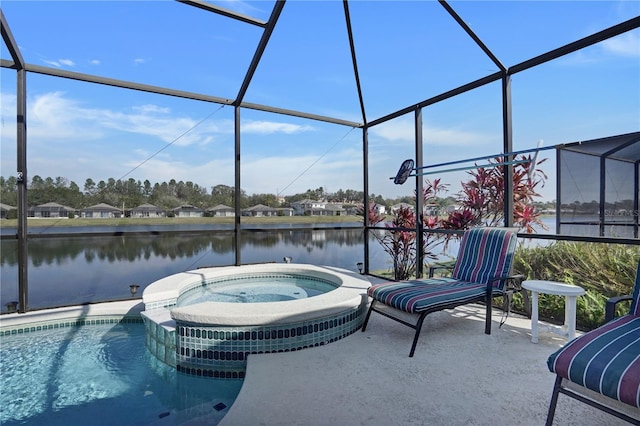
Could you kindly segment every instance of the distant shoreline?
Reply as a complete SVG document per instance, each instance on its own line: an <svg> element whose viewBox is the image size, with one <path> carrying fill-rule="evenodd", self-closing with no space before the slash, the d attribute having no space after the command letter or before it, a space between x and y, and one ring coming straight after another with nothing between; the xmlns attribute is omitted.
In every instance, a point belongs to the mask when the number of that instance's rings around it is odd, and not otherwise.
<svg viewBox="0 0 640 426"><path fill-rule="evenodd" d="M174 225L232 225L236 222L234 217L202 217L184 218L176 217L170 218L165 217L161 218L35 218L27 218L27 228L56 227L112 227L150 225L157 226ZM342 216L277 216L263 217L241 216L241 224L276 224L305 225L319 223L325 224L331 223L339 224L344 223L364 223L361 216L346 215ZM1 219L0 228L18 228L17 219ZM555 215L543 214L539 218L546 218L555 217Z"/></svg>
<svg viewBox="0 0 640 426"><path fill-rule="evenodd" d="M76 218L72 219L64 218L27 218L27 228L51 227L109 227L151 225L155 226L174 225L219 225L223 224L232 225L236 222L234 217L166 218ZM326 223L362 223L362 216L283 216L261 217L241 216L241 224L303 224ZM17 228L18 224L17 219L1 219L0 228Z"/></svg>

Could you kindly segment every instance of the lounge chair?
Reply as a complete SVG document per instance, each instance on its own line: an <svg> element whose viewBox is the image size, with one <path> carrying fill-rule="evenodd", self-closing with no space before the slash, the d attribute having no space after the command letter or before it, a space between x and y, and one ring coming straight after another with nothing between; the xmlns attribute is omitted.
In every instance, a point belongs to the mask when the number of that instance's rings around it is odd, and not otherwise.
<svg viewBox="0 0 640 426"><path fill-rule="evenodd" d="M547 417L546 425L552 426L558 399L558 395L562 393L636 425L640 425L640 265L639 263L633 294L609 299L606 308L605 324L572 340L550 356L547 361L548 368L556 377ZM614 319L616 305L623 300L631 300L631 306L628 314Z"/></svg>
<svg viewBox="0 0 640 426"><path fill-rule="evenodd" d="M491 322L492 298L499 296L506 296L506 281L516 278L510 275L517 241L517 234L513 229L503 228L474 228L465 232L462 238L458 254L450 277L433 278L433 269L430 270L429 279L419 279L407 281L378 284L370 287L368 293L372 300L362 328L364 332L372 312L376 312L414 329L415 334L409 356L413 357L424 320L430 313L476 302L486 302L485 334L491 334ZM413 314L418 320L413 324L402 318L403 314L396 315L396 311Z"/></svg>

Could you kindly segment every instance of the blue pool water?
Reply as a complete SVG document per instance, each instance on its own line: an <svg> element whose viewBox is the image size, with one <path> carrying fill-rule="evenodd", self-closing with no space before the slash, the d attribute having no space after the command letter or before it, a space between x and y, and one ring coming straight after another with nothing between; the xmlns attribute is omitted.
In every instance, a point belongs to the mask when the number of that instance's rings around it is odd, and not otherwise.
<svg viewBox="0 0 640 426"><path fill-rule="evenodd" d="M145 348L145 331L142 323L120 323L61 328L0 337L0 422L3 426L16 425L142 425L172 425L186 423L198 419L198 424L217 424L226 413L243 385L241 380L220 380L184 375L156 360Z"/></svg>
<svg viewBox="0 0 640 426"><path fill-rule="evenodd" d="M246 276L235 276L213 281L187 291L181 294L177 302L177 306L185 306L209 301L235 303L254 303L283 301L301 299L316 296L336 289L339 285L330 281L319 278L307 276L281 273L283 274L254 274Z"/></svg>

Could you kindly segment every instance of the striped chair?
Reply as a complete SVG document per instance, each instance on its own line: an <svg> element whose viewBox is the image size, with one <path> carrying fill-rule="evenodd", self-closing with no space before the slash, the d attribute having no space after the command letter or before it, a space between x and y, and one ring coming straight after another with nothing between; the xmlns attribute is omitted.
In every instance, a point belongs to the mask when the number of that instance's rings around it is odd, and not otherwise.
<svg viewBox="0 0 640 426"><path fill-rule="evenodd" d="M434 278L432 270L429 279L421 279L372 285L367 292L372 300L362 328L364 332L372 312L376 312L416 330L409 357L413 357L424 319L430 313L475 302L486 302L486 313L485 334L491 334L491 320L492 298L505 295L505 282L515 277L510 276L517 239L516 230L504 228L474 228L465 232L461 241L459 251L450 277ZM416 323L411 323L394 314L390 308L417 316Z"/></svg>
<svg viewBox="0 0 640 426"><path fill-rule="evenodd" d="M639 263L633 295L614 298L607 301L607 316L605 324L571 341L550 356L547 361L548 368L556 377L546 423L549 426L553 423L559 392L637 425L640 425L640 265ZM616 304L623 300L632 300L629 314L613 319Z"/></svg>

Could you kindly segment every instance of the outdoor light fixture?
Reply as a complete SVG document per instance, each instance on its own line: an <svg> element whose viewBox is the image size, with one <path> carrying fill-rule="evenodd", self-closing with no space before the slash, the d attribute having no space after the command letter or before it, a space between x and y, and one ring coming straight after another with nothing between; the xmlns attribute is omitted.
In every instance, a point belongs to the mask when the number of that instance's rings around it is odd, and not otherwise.
<svg viewBox="0 0 640 426"><path fill-rule="evenodd" d="M13 301L6 304L6 305L8 313L15 313L17 310L18 303L17 301Z"/></svg>
<svg viewBox="0 0 640 426"><path fill-rule="evenodd" d="M140 286L135 284L132 284L128 287L130 287L130 292L132 297L134 297L136 294Z"/></svg>
<svg viewBox="0 0 640 426"><path fill-rule="evenodd" d="M363 272L363 262L358 262L357 265L358 270L361 275Z"/></svg>
<svg viewBox="0 0 640 426"><path fill-rule="evenodd" d="M284 262L287 263L291 263L292 259L292 258L293 257L287 256L283 258Z"/></svg>

